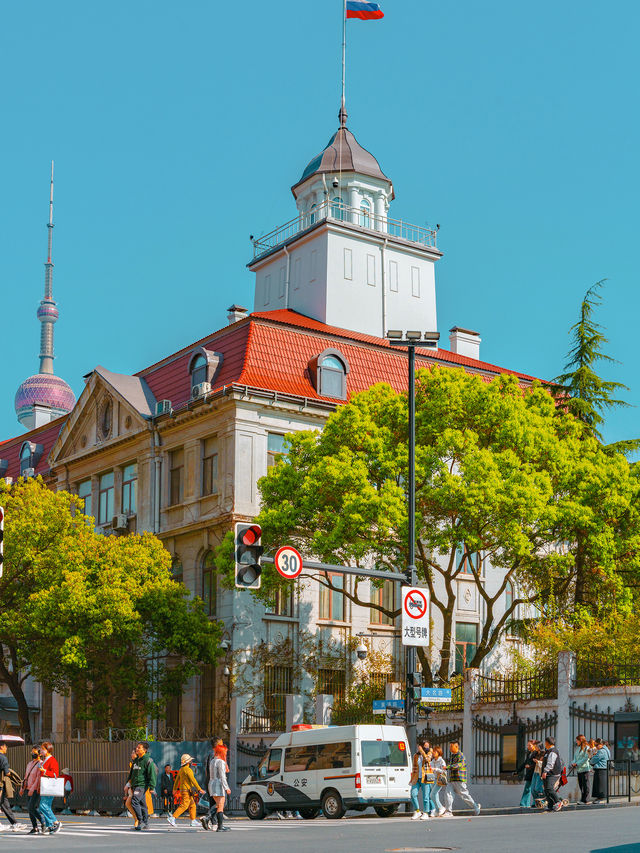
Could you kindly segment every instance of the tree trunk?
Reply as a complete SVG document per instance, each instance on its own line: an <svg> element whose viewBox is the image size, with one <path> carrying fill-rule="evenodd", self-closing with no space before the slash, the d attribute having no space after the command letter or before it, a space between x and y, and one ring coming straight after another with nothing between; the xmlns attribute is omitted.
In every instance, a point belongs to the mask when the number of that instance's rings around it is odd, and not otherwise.
<svg viewBox="0 0 640 853"><path fill-rule="evenodd" d="M4 682L8 687L18 706L18 717L21 733L26 743L31 745L32 741L31 725L29 715L29 708L20 681L20 674L9 670L4 661L4 648L0 646L0 682Z"/></svg>

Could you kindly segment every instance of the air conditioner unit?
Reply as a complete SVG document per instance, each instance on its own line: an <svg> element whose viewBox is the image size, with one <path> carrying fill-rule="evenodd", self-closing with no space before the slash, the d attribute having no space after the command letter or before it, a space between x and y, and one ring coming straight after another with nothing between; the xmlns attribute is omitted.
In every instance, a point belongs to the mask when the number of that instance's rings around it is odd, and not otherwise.
<svg viewBox="0 0 640 853"><path fill-rule="evenodd" d="M204 396L211 391L211 384L208 382L203 382L193 386L191 394L191 399L194 400Z"/></svg>
<svg viewBox="0 0 640 853"><path fill-rule="evenodd" d="M170 400L161 400L156 403L156 416L167 414L171 414L172 410L172 405Z"/></svg>
<svg viewBox="0 0 640 853"><path fill-rule="evenodd" d="M127 516L124 514L120 514L113 517L112 522L112 528L115 530L127 530L128 528Z"/></svg>
<svg viewBox="0 0 640 853"><path fill-rule="evenodd" d="M35 472L34 468L30 467L29 468L25 468L21 473L22 476L26 478L35 476Z"/></svg>

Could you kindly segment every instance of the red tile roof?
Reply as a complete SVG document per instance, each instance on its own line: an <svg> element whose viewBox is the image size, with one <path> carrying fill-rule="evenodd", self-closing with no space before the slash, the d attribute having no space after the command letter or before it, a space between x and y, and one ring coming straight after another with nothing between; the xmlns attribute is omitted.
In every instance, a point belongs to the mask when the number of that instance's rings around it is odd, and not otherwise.
<svg viewBox="0 0 640 853"><path fill-rule="evenodd" d="M45 425L0 443L0 459L7 460L9 464L5 475L16 479L20 474L20 463L19 458L22 445L26 440L43 446L43 451L35 468L36 475L45 473L49 470L48 456L68 416L63 416Z"/></svg>
<svg viewBox="0 0 640 853"><path fill-rule="evenodd" d="M397 391L406 388L407 376L406 349L391 346L386 339L329 326L290 310L279 309L271 312L257 312L190 345L137 373L145 379L157 400L168 399L175 410L184 406L190 401L191 385L188 365L193 350L200 346L221 353L223 358L212 388L214 392L231 385L244 385L252 388L315 399L322 399L314 388L308 366L311 360L327 348L338 348L347 359L350 367L347 384L349 395L363 390L378 382L387 382ZM8 474L15 477L19 474L19 452L23 442L28 439L44 446L44 451L37 468L37 474L48 469L47 457L66 419L60 418L49 425L0 443L0 459L9 459ZM440 364L463 367L490 377L504 372L517 376L522 385L528 385L535 378L522 373L439 349L435 350L417 350L418 364Z"/></svg>

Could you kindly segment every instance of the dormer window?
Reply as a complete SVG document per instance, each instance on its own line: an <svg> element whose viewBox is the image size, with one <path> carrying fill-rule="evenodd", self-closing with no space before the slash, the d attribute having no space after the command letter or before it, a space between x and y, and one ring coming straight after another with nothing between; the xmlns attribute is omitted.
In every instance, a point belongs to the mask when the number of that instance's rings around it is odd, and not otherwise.
<svg viewBox="0 0 640 853"><path fill-rule="evenodd" d="M191 384L192 388L201 383L206 381L207 371L207 362L203 356L199 355L192 361L191 378Z"/></svg>
<svg viewBox="0 0 640 853"><path fill-rule="evenodd" d="M213 384L213 380L223 360L222 354L208 350L203 347L199 347L191 353L189 364L189 370L192 390L203 383L208 383Z"/></svg>
<svg viewBox="0 0 640 853"><path fill-rule="evenodd" d="M44 448L40 445L27 441L23 443L20 453L20 475L24 476L36 467L41 457Z"/></svg>
<svg viewBox="0 0 640 853"><path fill-rule="evenodd" d="M326 349L309 363L310 372L317 391L321 396L330 397L338 399L347 399L347 387L346 378L349 371L349 366L346 358L338 349Z"/></svg>
<svg viewBox="0 0 640 853"><path fill-rule="evenodd" d="M368 200L364 199L360 203L360 223L361 227L367 228L371 228L371 206Z"/></svg>

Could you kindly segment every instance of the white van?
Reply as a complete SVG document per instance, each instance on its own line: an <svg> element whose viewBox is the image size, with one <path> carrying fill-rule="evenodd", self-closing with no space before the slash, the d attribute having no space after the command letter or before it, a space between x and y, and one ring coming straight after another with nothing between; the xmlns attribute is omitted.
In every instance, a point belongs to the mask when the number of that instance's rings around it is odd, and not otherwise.
<svg viewBox="0 0 640 853"><path fill-rule="evenodd" d="M255 820L263 819L270 812L284 810L298 810L305 819L315 818L322 811L325 817L331 819L341 818L347 809L363 810L372 805L379 816L391 816L401 803L409 801L410 793L411 757L404 727L389 725L356 725L319 727L285 733L276 739L254 773L242 781L241 802L249 818Z"/></svg>

